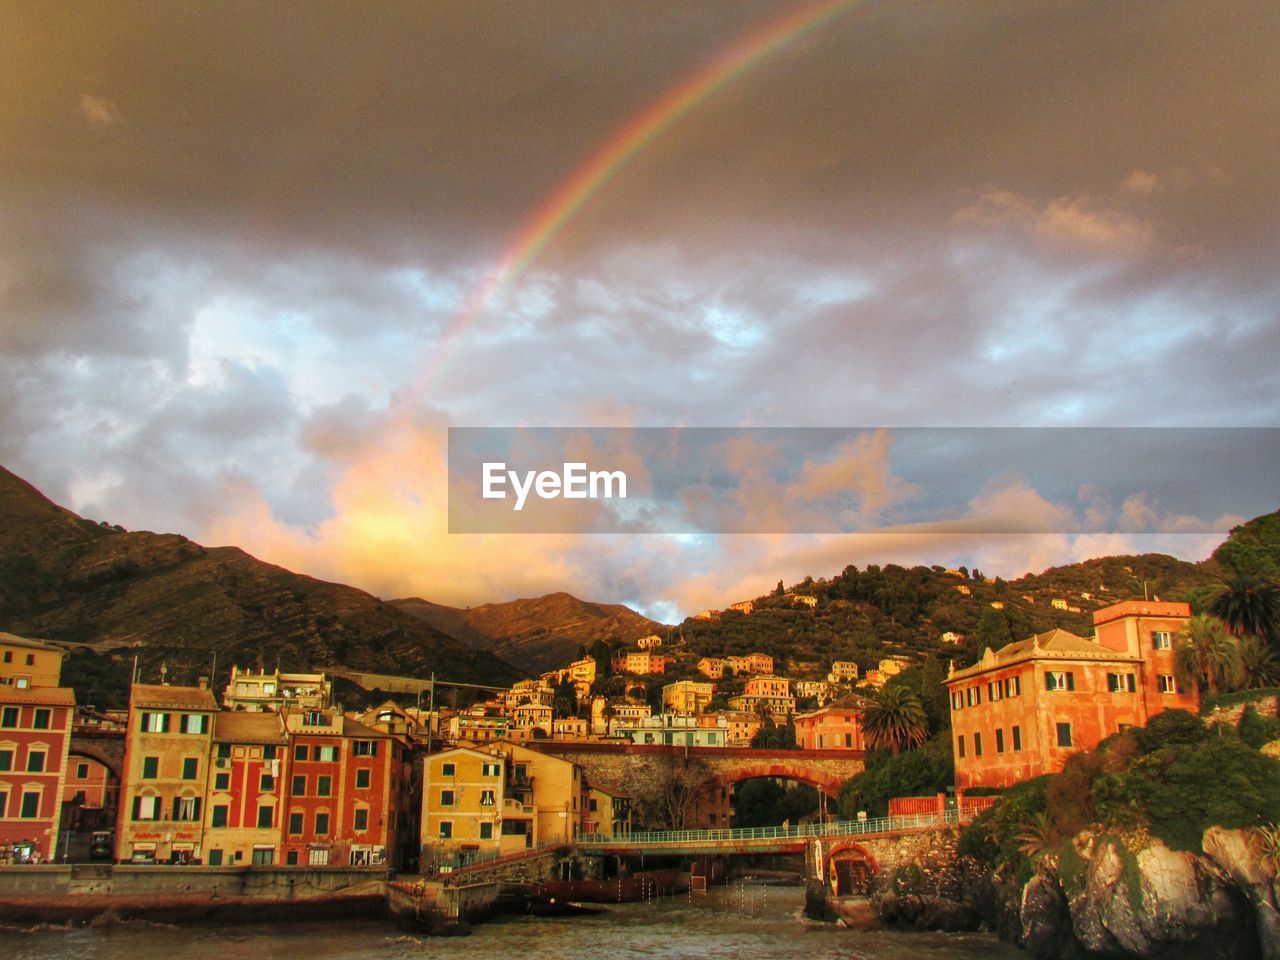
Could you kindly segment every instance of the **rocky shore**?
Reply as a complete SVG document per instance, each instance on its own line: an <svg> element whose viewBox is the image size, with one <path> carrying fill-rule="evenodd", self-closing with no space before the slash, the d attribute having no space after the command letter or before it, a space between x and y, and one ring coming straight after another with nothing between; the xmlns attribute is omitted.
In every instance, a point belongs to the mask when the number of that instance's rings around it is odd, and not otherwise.
<svg viewBox="0 0 1280 960"><path fill-rule="evenodd" d="M995 876L975 862L943 849L935 859L881 880L874 897L881 919L891 927L950 931L988 929L1045 960L1090 960L1105 957L1176 958L1213 957L1222 960L1280 960L1280 881L1275 864L1264 855L1254 831L1212 828L1204 833L1201 854L1172 850L1153 837L1082 833L1068 846L1036 858L1034 875L1024 884Z"/></svg>

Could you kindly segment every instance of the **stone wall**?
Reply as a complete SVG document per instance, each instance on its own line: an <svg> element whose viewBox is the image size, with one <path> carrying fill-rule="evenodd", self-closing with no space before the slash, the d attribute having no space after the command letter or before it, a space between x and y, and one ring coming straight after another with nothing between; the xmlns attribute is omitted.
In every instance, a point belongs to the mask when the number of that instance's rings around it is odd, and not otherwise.
<svg viewBox="0 0 1280 960"><path fill-rule="evenodd" d="M1241 703L1216 707L1204 716L1206 723L1211 724L1225 724L1235 727L1239 722L1246 707L1252 705L1259 715L1267 717L1277 717L1280 709L1280 696L1271 693L1259 696L1255 699Z"/></svg>
<svg viewBox="0 0 1280 960"><path fill-rule="evenodd" d="M0 867L0 897L101 896L132 898L158 896L231 896L283 900L340 895L366 895L378 888L386 874L383 868L311 868L229 867L125 865L84 867L61 865L15 865Z"/></svg>

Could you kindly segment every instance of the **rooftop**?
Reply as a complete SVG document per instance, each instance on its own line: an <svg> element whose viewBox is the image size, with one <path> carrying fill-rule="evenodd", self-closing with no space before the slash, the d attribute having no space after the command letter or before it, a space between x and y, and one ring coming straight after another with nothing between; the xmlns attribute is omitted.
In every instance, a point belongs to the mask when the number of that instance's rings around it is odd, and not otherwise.
<svg viewBox="0 0 1280 960"><path fill-rule="evenodd" d="M284 743L287 739L280 716L274 713L263 713L229 711L218 713L214 719L214 739L223 742L248 743Z"/></svg>
<svg viewBox="0 0 1280 960"><path fill-rule="evenodd" d="M168 709L189 709L215 712L219 709L211 691L205 688L167 685L133 684L131 695L131 707L142 707Z"/></svg>
<svg viewBox="0 0 1280 960"><path fill-rule="evenodd" d="M988 647L979 662L973 666L952 672L947 682L975 677L993 669L1006 667L1018 663L1036 660L1078 661L1089 660L1134 663L1141 663L1141 658L1116 651L1091 640L1083 638L1062 629L1054 629L1007 645L994 652Z"/></svg>
<svg viewBox="0 0 1280 960"><path fill-rule="evenodd" d="M7 645L37 649L62 654L62 650L48 642L43 640L23 637L6 632L0 631L0 643Z"/></svg>
<svg viewBox="0 0 1280 960"><path fill-rule="evenodd" d="M59 687L43 687L21 688L8 684L0 686L0 702L6 705L27 704L62 706L75 706L75 694L73 688Z"/></svg>

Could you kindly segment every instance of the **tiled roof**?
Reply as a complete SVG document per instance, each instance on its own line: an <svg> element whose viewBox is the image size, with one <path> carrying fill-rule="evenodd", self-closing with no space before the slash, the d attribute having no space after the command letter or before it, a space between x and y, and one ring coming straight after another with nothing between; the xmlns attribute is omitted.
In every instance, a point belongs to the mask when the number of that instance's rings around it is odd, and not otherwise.
<svg viewBox="0 0 1280 960"><path fill-rule="evenodd" d="M284 743L287 739L280 717L277 713L257 712L223 711L214 716L214 739L223 742L248 743Z"/></svg>
<svg viewBox="0 0 1280 960"><path fill-rule="evenodd" d="M75 706L75 694L73 688L53 687L41 687L19 688L14 685L0 685L0 702L7 705L26 704L65 706Z"/></svg>
<svg viewBox="0 0 1280 960"><path fill-rule="evenodd" d="M218 706L211 691L197 687L139 684L132 686L131 706L135 708L184 709L218 711Z"/></svg>
<svg viewBox="0 0 1280 960"><path fill-rule="evenodd" d="M974 677L990 670L1033 660L1089 660L1136 663L1141 662L1141 658L1103 646L1095 641L1080 637L1062 629L1054 629L1007 645L994 652L988 648L977 664L952 673L948 681Z"/></svg>
<svg viewBox="0 0 1280 960"><path fill-rule="evenodd" d="M0 643L16 646L44 650L51 652L63 653L60 649L43 640L22 637L6 632L0 631Z"/></svg>

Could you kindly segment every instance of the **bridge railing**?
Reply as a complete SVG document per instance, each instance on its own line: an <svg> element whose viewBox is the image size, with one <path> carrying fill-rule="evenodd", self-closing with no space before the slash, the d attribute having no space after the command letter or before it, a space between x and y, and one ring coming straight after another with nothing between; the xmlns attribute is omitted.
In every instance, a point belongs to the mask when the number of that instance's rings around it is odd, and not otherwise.
<svg viewBox="0 0 1280 960"><path fill-rule="evenodd" d="M961 819L957 810L949 810L939 813L917 814L859 820L849 820L783 826L638 832L616 835L601 835L579 838L579 845L592 847L603 846L611 847L688 844L716 844L760 840L804 839L834 836L887 833L907 830L932 828L959 823Z"/></svg>
<svg viewBox="0 0 1280 960"><path fill-rule="evenodd" d="M486 851L444 859L438 862L435 872L444 876L447 882L451 879L480 869L512 863L540 856L557 849L566 848L572 844L562 839L557 839L507 853L500 853L496 851Z"/></svg>

